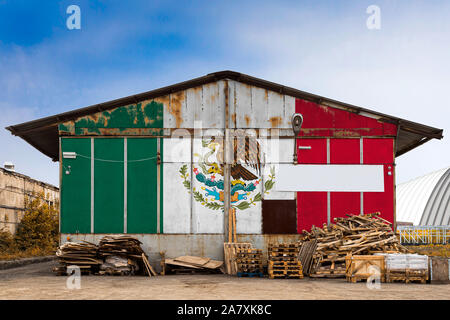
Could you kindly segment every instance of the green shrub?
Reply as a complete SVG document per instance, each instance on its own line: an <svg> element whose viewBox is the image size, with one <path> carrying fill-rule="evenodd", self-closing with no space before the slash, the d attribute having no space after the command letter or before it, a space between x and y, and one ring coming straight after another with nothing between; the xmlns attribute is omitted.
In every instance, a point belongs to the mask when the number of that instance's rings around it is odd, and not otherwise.
<svg viewBox="0 0 450 320"><path fill-rule="evenodd" d="M44 199L43 195L30 200L28 197L25 204L25 213L18 226L14 239L16 245L19 250L35 249L46 250L53 250L57 248L58 244L59 227L58 226L58 212L56 206L50 206Z"/></svg>

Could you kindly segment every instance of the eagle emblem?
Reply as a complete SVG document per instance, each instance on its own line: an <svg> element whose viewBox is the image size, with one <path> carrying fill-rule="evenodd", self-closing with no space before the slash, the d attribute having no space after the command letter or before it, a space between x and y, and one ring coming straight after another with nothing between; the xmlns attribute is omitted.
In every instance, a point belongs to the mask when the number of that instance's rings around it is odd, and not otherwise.
<svg viewBox="0 0 450 320"><path fill-rule="evenodd" d="M202 154L195 153L196 160L193 164L192 173L194 179L200 183L200 189L194 188L191 189L191 182L188 171L187 165L183 165L179 171L181 177L184 185L191 193L192 190L195 201L199 202L204 206L213 210L223 210L224 204L224 168L223 139L217 139L214 137L208 140L202 140ZM248 137L243 138L236 138L232 140L232 152L233 160L231 164L231 179L230 184L231 207L240 210L244 210L256 205L256 203L262 200L261 192L257 190L258 185L262 183L261 163L260 156L261 150L260 145L256 138ZM275 177L274 168L272 167L268 176L269 179L264 183L263 189L265 193L269 193L273 186ZM214 161L210 159L214 156Z"/></svg>

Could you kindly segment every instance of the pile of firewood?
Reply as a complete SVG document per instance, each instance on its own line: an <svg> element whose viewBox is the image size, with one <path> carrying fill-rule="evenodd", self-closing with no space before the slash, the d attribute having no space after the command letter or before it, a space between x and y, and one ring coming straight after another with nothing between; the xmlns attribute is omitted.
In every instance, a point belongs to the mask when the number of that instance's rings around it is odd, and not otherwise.
<svg viewBox="0 0 450 320"><path fill-rule="evenodd" d="M88 273L92 273L97 271L99 265L101 265L103 261L97 257L97 246L94 244L84 241L81 243L67 242L58 248L56 255L58 259L59 265L52 270L59 275L67 275L67 267L70 266L75 265L79 267L81 272L85 274Z"/></svg>
<svg viewBox="0 0 450 320"><path fill-rule="evenodd" d="M347 218L334 218L334 224L328 225L324 224L323 228L318 228L313 226L310 232L303 230L303 241L317 240L317 247L312 256L310 272L310 277L345 277L345 257L348 255L370 255L376 253L405 253L410 251L401 245L398 239L392 230L391 223L379 217L379 212L374 214L358 215L347 215Z"/></svg>

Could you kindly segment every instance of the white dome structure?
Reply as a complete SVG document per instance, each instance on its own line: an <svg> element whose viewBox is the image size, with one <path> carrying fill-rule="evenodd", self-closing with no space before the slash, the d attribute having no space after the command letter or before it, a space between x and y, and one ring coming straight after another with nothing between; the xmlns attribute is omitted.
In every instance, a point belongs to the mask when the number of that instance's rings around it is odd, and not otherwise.
<svg viewBox="0 0 450 320"><path fill-rule="evenodd" d="M450 225L450 166L415 179L397 186L396 191L397 210L396 217L397 222L411 222L417 226L446 226Z"/></svg>

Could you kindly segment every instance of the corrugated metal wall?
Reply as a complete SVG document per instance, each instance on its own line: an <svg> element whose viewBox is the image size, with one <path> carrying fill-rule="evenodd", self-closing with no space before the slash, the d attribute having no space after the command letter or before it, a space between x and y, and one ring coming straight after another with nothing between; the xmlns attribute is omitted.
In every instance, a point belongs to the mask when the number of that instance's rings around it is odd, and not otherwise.
<svg viewBox="0 0 450 320"><path fill-rule="evenodd" d="M296 192L276 191L278 166L293 164L294 138L291 126L291 117L297 111L306 115L299 141L312 145L324 143L323 154L319 163L329 163L326 138L333 141L329 144L334 151L331 161L338 163L360 163L359 138L389 136L392 143L397 127L364 116L311 103L264 89L230 80L223 80L153 99L84 117L59 125L62 152L76 152L86 156L73 159L62 159L62 233L121 233L224 234L223 199L223 173L220 166L223 157L221 143L226 130L233 134L244 134L255 137L261 165L261 173L250 164L242 164L255 178L233 178L231 187L232 207L236 208L238 234L258 234L270 232L273 218L262 214L263 206L276 216L274 200L298 200L297 207L304 211L297 217L300 233L305 219L317 225L327 221L329 201L334 203L331 217L341 216L349 205L359 213L361 194L335 194L330 200L326 193L309 194L305 197L298 197ZM286 228L273 228L273 232L289 233L297 223L280 209L286 217ZM359 145L355 155L340 153L341 148L349 150L352 143ZM307 160L302 154L300 159L306 163L316 163L314 159ZM324 205L325 213L321 215L317 205ZM364 152L374 147L379 150L379 146L364 146ZM369 195L364 195L364 203L370 203ZM390 156L393 157L393 148L389 147ZM369 161L369 153L363 157ZM66 166L71 167L67 175ZM394 206L390 201L386 206ZM391 160L382 162L392 164Z"/></svg>

